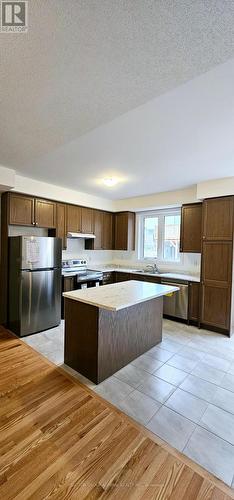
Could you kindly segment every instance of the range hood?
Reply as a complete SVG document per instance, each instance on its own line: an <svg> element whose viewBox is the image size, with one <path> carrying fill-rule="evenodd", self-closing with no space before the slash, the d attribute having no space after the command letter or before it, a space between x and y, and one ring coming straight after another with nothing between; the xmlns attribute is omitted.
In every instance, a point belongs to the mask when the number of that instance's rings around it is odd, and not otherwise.
<svg viewBox="0 0 234 500"><path fill-rule="evenodd" d="M78 238L89 239L93 239L97 237L93 234L84 233L72 232L68 232L67 234L67 238Z"/></svg>

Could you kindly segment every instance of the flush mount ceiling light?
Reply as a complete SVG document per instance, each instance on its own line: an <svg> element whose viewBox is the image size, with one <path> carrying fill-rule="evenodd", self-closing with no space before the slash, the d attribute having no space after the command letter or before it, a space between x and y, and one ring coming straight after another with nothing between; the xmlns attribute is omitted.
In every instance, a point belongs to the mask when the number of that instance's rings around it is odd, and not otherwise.
<svg viewBox="0 0 234 500"><path fill-rule="evenodd" d="M103 181L104 184L109 187L115 186L118 182L118 179L117 179L113 177L107 177L109 178L104 178Z"/></svg>

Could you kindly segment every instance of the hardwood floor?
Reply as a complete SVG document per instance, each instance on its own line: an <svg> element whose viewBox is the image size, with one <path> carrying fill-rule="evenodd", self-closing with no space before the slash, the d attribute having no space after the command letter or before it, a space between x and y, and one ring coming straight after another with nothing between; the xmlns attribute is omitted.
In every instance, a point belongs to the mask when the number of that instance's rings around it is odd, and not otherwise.
<svg viewBox="0 0 234 500"><path fill-rule="evenodd" d="M130 419L56 367L21 341L0 327L0 499L34 500L45 499L126 499L221 500L234 498L232 490L185 457L157 439Z"/></svg>

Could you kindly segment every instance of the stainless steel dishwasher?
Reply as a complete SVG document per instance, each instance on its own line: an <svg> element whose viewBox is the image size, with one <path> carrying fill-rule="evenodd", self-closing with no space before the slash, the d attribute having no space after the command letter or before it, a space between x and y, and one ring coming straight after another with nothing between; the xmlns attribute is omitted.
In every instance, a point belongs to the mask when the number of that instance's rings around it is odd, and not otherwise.
<svg viewBox="0 0 234 500"><path fill-rule="evenodd" d="M161 283L165 285L176 286L180 289L178 291L163 297L163 314L166 315L187 320L188 318L188 292L189 288L188 286L188 282L180 282L176 280L172 282L166 279L161 279Z"/></svg>

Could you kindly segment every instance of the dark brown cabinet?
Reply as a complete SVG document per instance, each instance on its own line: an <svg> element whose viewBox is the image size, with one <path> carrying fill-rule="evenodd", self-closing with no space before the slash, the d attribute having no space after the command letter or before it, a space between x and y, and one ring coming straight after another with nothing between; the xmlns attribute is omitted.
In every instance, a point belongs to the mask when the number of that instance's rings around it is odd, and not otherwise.
<svg viewBox="0 0 234 500"><path fill-rule="evenodd" d="M95 237L94 239L87 239L85 242L85 248L89 250L109 250L113 249L113 214L108 212L104 212L99 210L94 210L93 223L93 230Z"/></svg>
<svg viewBox="0 0 234 500"><path fill-rule="evenodd" d="M62 239L62 243L63 249L67 249L67 237L66 218L66 205L64 204L57 203L57 215L56 232L56 236Z"/></svg>
<svg viewBox="0 0 234 500"><path fill-rule="evenodd" d="M188 301L189 299L188 313L188 317L190 321L198 322L199 320L199 313L200 293L200 283L190 282L189 285L189 296Z"/></svg>
<svg viewBox="0 0 234 500"><path fill-rule="evenodd" d="M158 284L162 283L161 282L161 278L158 276L154 276L146 275L142 273L143 274L135 274L131 273L129 276L130 281L131 280L134 280L148 282Z"/></svg>
<svg viewBox="0 0 234 500"><path fill-rule="evenodd" d="M52 201L26 196L18 194L9 193L9 224L16 225L31 226L35 226L43 228L56 228L56 203Z"/></svg>
<svg viewBox="0 0 234 500"><path fill-rule="evenodd" d="M233 199L232 195L227 197L213 198L204 200L203 205L203 240L232 240L233 236Z"/></svg>
<svg viewBox="0 0 234 500"><path fill-rule="evenodd" d="M75 277L63 276L62 281L62 293L65 292L67 292L75 290L77 288L76 283L76 279ZM64 302L65 302L63 297L62 295L61 311L61 315L62 319L64 319L65 313L64 306Z"/></svg>
<svg viewBox="0 0 234 500"><path fill-rule="evenodd" d="M81 229L82 233L92 234L94 231L94 218L93 209L82 207L81 210Z"/></svg>
<svg viewBox="0 0 234 500"><path fill-rule="evenodd" d="M116 272L116 280L117 284L119 282L127 281L131 279L131 275L129 273L121 272Z"/></svg>
<svg viewBox="0 0 234 500"><path fill-rule="evenodd" d="M202 262L201 307L201 325L215 329L230 332L231 302L232 269L233 257L233 197L227 197L208 199L203 202L203 212Z"/></svg>
<svg viewBox="0 0 234 500"><path fill-rule="evenodd" d="M131 212L120 212L115 214L115 233L114 250L124 250L133 251L135 248L135 213Z"/></svg>
<svg viewBox="0 0 234 500"><path fill-rule="evenodd" d="M201 320L204 325L214 328L230 331L230 320L231 298L231 291L230 286L226 285L221 286L216 283L210 284L203 282L202 285L202 292L201 307L202 313Z"/></svg>
<svg viewBox="0 0 234 500"><path fill-rule="evenodd" d="M132 280L143 281L147 281L147 277L145 275L141 274L135 274L131 273L130 275L129 273L129 279Z"/></svg>
<svg viewBox="0 0 234 500"><path fill-rule="evenodd" d="M180 252L201 253L202 224L202 203L196 203L192 204L187 204L182 206L181 213L181 224L180 247Z"/></svg>
<svg viewBox="0 0 234 500"><path fill-rule="evenodd" d="M70 232L81 232L81 207L74 205L67 205L67 231Z"/></svg>
<svg viewBox="0 0 234 500"><path fill-rule="evenodd" d="M102 249L103 243L103 214L101 211L97 211L97 209L94 213L94 231L95 239L93 240L87 240L87 244L91 244L90 245L93 249L100 250Z"/></svg>
<svg viewBox="0 0 234 500"><path fill-rule="evenodd" d="M35 225L42 228L55 228L56 226L56 203L54 202L42 199L35 199Z"/></svg>
<svg viewBox="0 0 234 500"><path fill-rule="evenodd" d="M103 240L103 249L108 250L112 250L113 248L113 214L108 212L103 212L103 232L102 236Z"/></svg>
<svg viewBox="0 0 234 500"><path fill-rule="evenodd" d="M11 193L8 194L9 204L9 224L16 225L29 226L34 225L34 198L22 195Z"/></svg>
<svg viewBox="0 0 234 500"><path fill-rule="evenodd" d="M202 277L203 281L208 282L216 282L222 285L222 284L231 283L232 257L232 242L224 241L205 241L203 244L202 267Z"/></svg>

